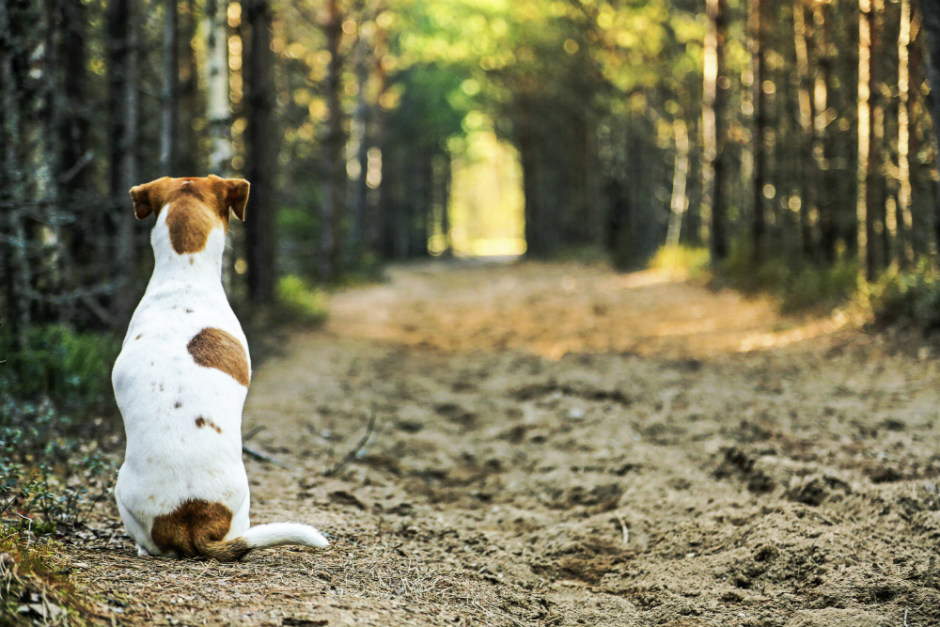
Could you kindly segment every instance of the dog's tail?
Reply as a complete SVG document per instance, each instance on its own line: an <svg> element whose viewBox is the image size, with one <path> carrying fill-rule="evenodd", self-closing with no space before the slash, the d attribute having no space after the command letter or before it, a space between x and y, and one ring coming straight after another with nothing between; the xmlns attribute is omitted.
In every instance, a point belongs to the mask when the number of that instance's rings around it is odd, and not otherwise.
<svg viewBox="0 0 940 627"><path fill-rule="evenodd" d="M225 541L213 541L203 536L194 537L194 546L201 555L215 559L221 562L238 561L252 550L284 545L299 545L320 548L330 545L327 539L314 527L298 523L271 523L252 527L240 537Z"/></svg>

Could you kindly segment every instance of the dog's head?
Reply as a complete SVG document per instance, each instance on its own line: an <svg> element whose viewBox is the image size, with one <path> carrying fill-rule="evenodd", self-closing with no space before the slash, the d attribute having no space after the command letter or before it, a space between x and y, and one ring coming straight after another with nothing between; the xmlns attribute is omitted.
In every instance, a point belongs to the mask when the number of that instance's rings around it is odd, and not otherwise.
<svg viewBox="0 0 940 627"><path fill-rule="evenodd" d="M188 177L180 178L165 177L131 188L130 193L133 202L135 214L138 219L144 219L152 213L158 215L166 207L168 212L166 220L172 244L178 254L202 251L210 232L220 225L227 231L232 212L240 220L245 220L245 210L249 192L249 182L242 179L225 179L211 175L203 178Z"/></svg>

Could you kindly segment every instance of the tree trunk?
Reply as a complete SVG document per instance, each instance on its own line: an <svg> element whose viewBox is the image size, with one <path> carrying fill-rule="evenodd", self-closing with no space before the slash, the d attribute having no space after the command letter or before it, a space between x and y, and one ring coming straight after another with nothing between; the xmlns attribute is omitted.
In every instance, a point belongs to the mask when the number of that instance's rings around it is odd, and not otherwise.
<svg viewBox="0 0 940 627"><path fill-rule="evenodd" d="M271 48L271 8L268 0L244 0L245 17L250 30L245 77L247 109L246 146L247 176L251 184L250 227L246 229L247 241L249 300L255 304L265 304L274 301L277 272L276 259L276 229L275 166L277 158L273 120L274 99L273 54Z"/></svg>
<svg viewBox="0 0 940 627"><path fill-rule="evenodd" d="M816 184L819 213L820 252L823 259L830 263L836 260L838 246L838 220L836 204L839 196L836 181L835 160L840 148L838 127L828 117L830 107L836 110L842 110L832 98L833 51L829 13L821 2L813 2L813 21L816 25L815 46L814 82L812 103L814 111L813 128L814 141L813 157L817 174Z"/></svg>
<svg viewBox="0 0 940 627"><path fill-rule="evenodd" d="M898 134L897 142L898 148L898 185L897 228L898 238L897 245L898 261L902 267L909 267L913 260L913 246L911 237L912 219L911 211L912 199L912 192L910 162L910 59L909 48L911 41L911 9L910 0L900 0L900 22L898 42Z"/></svg>
<svg viewBox="0 0 940 627"><path fill-rule="evenodd" d="M0 136L2 149L0 175L0 225L4 239L0 241L0 268L6 277L4 298L7 303L2 318L4 325L10 325L17 349L24 349L27 339L27 331L31 322L28 292L32 281L30 265L27 256L27 239L23 224L24 204L28 194L22 151L24 99L23 69L29 65L24 62L30 53L26 32L32 20L24 19L22 7L10 2L0 2L0 114L2 121ZM20 36L15 39L10 35L15 32Z"/></svg>
<svg viewBox="0 0 940 627"><path fill-rule="evenodd" d="M678 117L673 123L674 140L676 153L675 157L669 219L667 228L666 245L671 248L675 248L679 245L683 217L689 205L688 195L686 190L689 171L690 142L686 121Z"/></svg>
<svg viewBox="0 0 940 627"><path fill-rule="evenodd" d="M928 73L930 85L930 109L935 138L938 144L935 151L938 169L940 166L940 113L940 3L936 0L921 0L921 8L924 20L924 27L927 35L928 55ZM936 246L940 249L940 188L938 188L934 206L933 227L933 233Z"/></svg>
<svg viewBox="0 0 940 627"><path fill-rule="evenodd" d="M703 185L705 195L703 213L706 219L711 262L715 263L724 260L728 254L726 215L726 202L724 196L724 152L726 144L724 116L725 97L727 89L724 62L725 23L726 19L726 0L708 0L706 5L709 23L705 44L703 121L704 145Z"/></svg>
<svg viewBox="0 0 940 627"><path fill-rule="evenodd" d="M879 267L879 243L876 239L876 225L884 208L880 171L880 152L883 133L883 114L877 97L878 81L876 14L878 10L877 0L859 0L860 15L859 24L858 139L858 156L860 185L857 203L857 223L858 255L864 262L866 279L872 281L876 278Z"/></svg>
<svg viewBox="0 0 940 627"><path fill-rule="evenodd" d="M820 138L821 129L817 129L819 106L825 112L827 87L824 73L818 72L814 81L810 56L810 34L806 19L806 7L801 0L793 4L795 57L798 80L799 121L802 134L799 141L801 202L799 215L802 253L805 258L819 257L819 251L813 240L813 231L810 216L817 211L820 215L820 223L824 222L818 200L822 150Z"/></svg>
<svg viewBox="0 0 940 627"><path fill-rule="evenodd" d="M765 0L752 0L750 7L752 24L751 28L753 79L753 106L754 110L753 145L754 172L752 190L752 202L753 210L751 236L752 240L752 261L756 264L763 262L766 243L766 222L764 200L764 189L767 183L767 100L763 85L765 78L764 25L764 8Z"/></svg>
<svg viewBox="0 0 940 627"><path fill-rule="evenodd" d="M328 283L336 280L342 275L343 243L342 226L344 219L347 181L346 177L344 120L341 98L343 62L340 49L343 32L342 28L343 16L339 6L339 0L329 0L327 21L324 27L330 57L325 84L326 102L328 110L327 131L323 144L324 197L321 207L321 236L318 275L321 280Z"/></svg>
<svg viewBox="0 0 940 627"><path fill-rule="evenodd" d="M369 130L372 107L369 101L370 68L369 41L360 29L359 38L356 48L356 67L357 93L352 126L352 143L355 148L358 173L354 181L350 209L351 226L349 236L349 252L352 263L360 263L364 253L368 248L366 231L367 227L367 213L369 189L368 178L370 138Z"/></svg>
<svg viewBox="0 0 940 627"><path fill-rule="evenodd" d="M225 177L230 174L233 151L231 136L231 115L229 91L228 56L227 0L207 0L206 7L205 27L207 38L207 69L206 82L207 116L210 143L208 168L210 173Z"/></svg>
<svg viewBox="0 0 940 627"><path fill-rule="evenodd" d="M178 128L181 132L177 136L177 151L175 164L181 176L195 175L209 172L207 165L203 160L203 152L200 148L199 134L195 132L195 120L201 117L201 112L205 110L205 106L200 97L199 86L199 69L195 56L193 41L196 36L197 24L195 0L187 0L180 5L182 9L178 21L179 38L181 43L179 50L179 68L180 72L179 87Z"/></svg>
<svg viewBox="0 0 940 627"><path fill-rule="evenodd" d="M114 0L108 4L108 29L109 79L111 110L111 179L110 192L112 219L116 226L113 270L117 276L117 293L114 305L114 314L120 325L130 319L137 291L131 282L136 260L134 236L135 218L128 199L128 190L139 182L137 153L139 100L137 87L139 42L136 0Z"/></svg>
<svg viewBox="0 0 940 627"><path fill-rule="evenodd" d="M178 13L177 0L164 0L165 11L163 44L164 54L164 78L161 107L160 160L161 171L164 175L175 176L176 172L177 131L179 82L178 41Z"/></svg>

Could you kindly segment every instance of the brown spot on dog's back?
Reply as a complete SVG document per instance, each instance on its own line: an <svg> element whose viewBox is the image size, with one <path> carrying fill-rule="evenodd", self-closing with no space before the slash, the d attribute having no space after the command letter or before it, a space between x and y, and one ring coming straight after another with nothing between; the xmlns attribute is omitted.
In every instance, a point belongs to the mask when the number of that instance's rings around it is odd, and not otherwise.
<svg viewBox="0 0 940 627"><path fill-rule="evenodd" d="M211 231L221 223L219 216L207 206L195 200L188 195L177 199L170 204L166 220L171 244L175 252L179 254L200 252L204 249Z"/></svg>
<svg viewBox="0 0 940 627"><path fill-rule="evenodd" d="M222 432L221 428L212 421L202 416L198 416L195 420L195 424L198 428L202 428L207 426L214 430L219 434L223 433Z"/></svg>
<svg viewBox="0 0 940 627"><path fill-rule="evenodd" d="M158 548L164 553L173 552L186 557L208 556L221 561L234 561L241 557L251 549L243 540L237 539L226 542L222 540L231 528L232 512L221 503L213 503L198 499L192 499L184 502L172 512L155 518L151 531L151 537Z"/></svg>
<svg viewBox="0 0 940 627"><path fill-rule="evenodd" d="M196 363L202 366L217 369L228 374L241 384L247 387L250 381L250 367L247 354L239 340L229 333L221 329L209 327L204 329L191 339L186 347Z"/></svg>

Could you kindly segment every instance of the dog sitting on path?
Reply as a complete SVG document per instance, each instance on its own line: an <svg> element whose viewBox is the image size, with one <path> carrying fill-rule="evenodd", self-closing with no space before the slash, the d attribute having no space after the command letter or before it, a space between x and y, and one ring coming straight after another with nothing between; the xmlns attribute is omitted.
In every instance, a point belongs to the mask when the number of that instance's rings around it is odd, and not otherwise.
<svg viewBox="0 0 940 627"><path fill-rule="evenodd" d="M145 293L133 315L111 377L126 433L126 455L114 490L120 514L129 533L137 543L139 555L209 557L222 561L236 561L254 549L286 544L325 547L329 543L316 528L294 522L249 526L249 486L242 458L241 415L252 372L245 335L228 302L221 283L222 257L231 213L243 221L249 190L248 181L210 176L206 178L162 178L130 189L136 218L143 219L154 213L157 220L150 237L156 264Z"/></svg>

